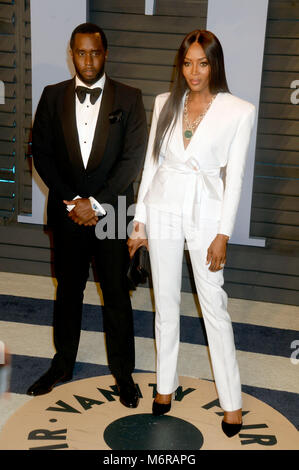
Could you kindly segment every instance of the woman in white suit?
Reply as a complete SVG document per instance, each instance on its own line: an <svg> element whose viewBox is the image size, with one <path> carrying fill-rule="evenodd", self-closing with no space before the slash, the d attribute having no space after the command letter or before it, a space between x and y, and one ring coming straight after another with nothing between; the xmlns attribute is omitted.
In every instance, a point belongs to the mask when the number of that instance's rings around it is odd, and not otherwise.
<svg viewBox="0 0 299 470"><path fill-rule="evenodd" d="M207 334L215 381L221 407L225 411L221 426L227 436L235 435L242 427L241 385L230 316L227 311L227 296L222 287L227 243L232 233L239 200L247 151L255 116L255 107L250 103L230 94L226 81L222 47L212 32L196 30L186 36L178 52L176 75L171 93L164 93L156 97L148 146L135 214L133 231L128 241L130 257L140 245L146 245L149 249L156 309L155 322L155 335L157 350L157 394L153 403L153 414L160 415L170 410L172 394L179 385L176 369L179 346L179 321L182 262L185 239L188 246L198 296Z"/></svg>

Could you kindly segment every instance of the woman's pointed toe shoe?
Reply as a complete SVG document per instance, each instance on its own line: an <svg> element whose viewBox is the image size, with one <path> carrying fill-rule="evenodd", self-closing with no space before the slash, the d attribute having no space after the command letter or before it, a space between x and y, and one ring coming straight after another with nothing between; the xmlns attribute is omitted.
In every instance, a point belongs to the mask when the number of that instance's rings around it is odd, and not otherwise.
<svg viewBox="0 0 299 470"><path fill-rule="evenodd" d="M155 401L153 401L152 412L153 415L156 416L160 416L170 411L171 407L171 402L167 404L162 404L158 403Z"/></svg>
<svg viewBox="0 0 299 470"><path fill-rule="evenodd" d="M222 420L222 429L224 433L227 437L232 437L240 432L243 423L239 424L236 424L228 423Z"/></svg>

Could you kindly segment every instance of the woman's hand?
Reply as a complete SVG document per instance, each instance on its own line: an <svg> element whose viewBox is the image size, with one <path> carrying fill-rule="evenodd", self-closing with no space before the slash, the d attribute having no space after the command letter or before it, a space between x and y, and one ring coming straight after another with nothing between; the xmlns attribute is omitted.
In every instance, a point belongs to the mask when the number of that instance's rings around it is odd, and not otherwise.
<svg viewBox="0 0 299 470"><path fill-rule="evenodd" d="M226 262L226 252L227 244L229 237L225 235L221 234L217 234L217 235L211 244L208 249L207 254L206 264L210 264L209 269L210 271L215 272L221 270L224 266Z"/></svg>
<svg viewBox="0 0 299 470"><path fill-rule="evenodd" d="M137 249L141 246L146 246L147 250L148 248L148 242L145 230L145 226L143 223L139 222L134 222L133 229L133 230L130 237L127 242L130 258L132 258Z"/></svg>

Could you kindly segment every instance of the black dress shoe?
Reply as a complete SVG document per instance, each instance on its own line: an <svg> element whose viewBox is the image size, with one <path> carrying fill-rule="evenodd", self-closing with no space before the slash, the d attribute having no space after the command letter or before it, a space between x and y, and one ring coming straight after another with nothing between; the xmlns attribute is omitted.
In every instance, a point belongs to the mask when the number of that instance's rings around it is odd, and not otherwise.
<svg viewBox="0 0 299 470"><path fill-rule="evenodd" d="M126 381L119 382L117 383L119 391L120 397L120 402L125 406L131 408L135 408L138 406L139 402L139 397L137 389L135 384L131 378L130 380Z"/></svg>
<svg viewBox="0 0 299 470"><path fill-rule="evenodd" d="M228 423L222 420L222 429L224 433L225 433L227 437L232 437L237 434L238 434L242 427L242 424L244 423L238 424L236 424Z"/></svg>
<svg viewBox="0 0 299 470"><path fill-rule="evenodd" d="M161 404L155 401L153 401L152 410L152 414L155 416L160 416L170 411L171 407L171 402L167 404Z"/></svg>
<svg viewBox="0 0 299 470"><path fill-rule="evenodd" d="M36 396L46 394L50 392L58 382L64 382L68 381L72 379L72 374L70 373L59 372L54 370L50 368L46 373L37 380L34 384L30 386L26 393L27 395Z"/></svg>

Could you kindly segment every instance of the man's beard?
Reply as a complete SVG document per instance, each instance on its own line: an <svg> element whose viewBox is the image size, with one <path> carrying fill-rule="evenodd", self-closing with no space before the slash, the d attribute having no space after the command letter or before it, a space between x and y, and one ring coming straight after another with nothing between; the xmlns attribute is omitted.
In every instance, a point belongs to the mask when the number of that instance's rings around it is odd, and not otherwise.
<svg viewBox="0 0 299 470"><path fill-rule="evenodd" d="M75 64L74 65L76 72L77 75L80 80L87 85L92 85L95 83L103 76L105 67L105 62L102 67L95 77L90 79L87 79L81 75L80 71L77 68Z"/></svg>

